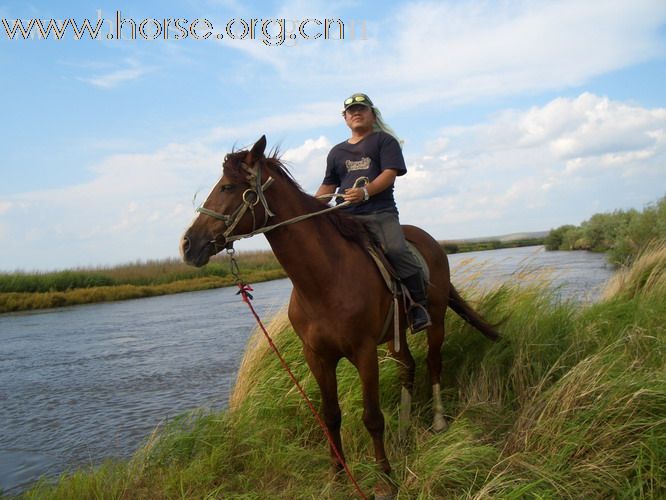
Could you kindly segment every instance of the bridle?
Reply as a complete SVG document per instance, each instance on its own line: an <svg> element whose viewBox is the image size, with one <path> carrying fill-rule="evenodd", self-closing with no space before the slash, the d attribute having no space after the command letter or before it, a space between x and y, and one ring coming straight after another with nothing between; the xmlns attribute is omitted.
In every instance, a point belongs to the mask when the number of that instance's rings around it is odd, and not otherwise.
<svg viewBox="0 0 666 500"><path fill-rule="evenodd" d="M216 251L224 249L232 249L234 241L260 234L322 214L348 206L351 202L346 201L337 205L316 212L304 214L266 227L266 225L270 217L276 216L269 208L264 192L275 180L270 176L262 185L261 180L261 164L258 159L251 168L244 161L239 165L247 174L247 181L251 187L245 190L242 195L242 203L230 214L224 214L202 207L197 208L196 211L224 222L226 228L224 232L215 236L210 242L215 246ZM244 234L231 235L235 228L249 210L253 221L252 231ZM260 202L264 208L264 223L258 228L254 209ZM361 177L355 181L353 188L370 182L367 177ZM334 193L330 195L324 195L329 198L339 197L343 195ZM222 237L222 243L218 242Z"/></svg>
<svg viewBox="0 0 666 500"><path fill-rule="evenodd" d="M255 213L255 208L260 202L264 208L264 221L262 227L267 223L269 218L275 215L270 209L263 192L274 182L273 178L269 176L265 183L261 184L261 164L258 160L252 167L248 166L245 162L241 162L240 166L247 174L247 181L251 187L245 190L242 195L242 203L230 214L224 214L202 207L197 208L195 211L222 221L226 226L225 231L220 235L216 235L211 242L215 245L216 249L230 248L234 241L257 234L257 224ZM253 225L251 233L240 235L231 235L238 224L248 211L252 214ZM221 236L223 239L223 244L217 243Z"/></svg>

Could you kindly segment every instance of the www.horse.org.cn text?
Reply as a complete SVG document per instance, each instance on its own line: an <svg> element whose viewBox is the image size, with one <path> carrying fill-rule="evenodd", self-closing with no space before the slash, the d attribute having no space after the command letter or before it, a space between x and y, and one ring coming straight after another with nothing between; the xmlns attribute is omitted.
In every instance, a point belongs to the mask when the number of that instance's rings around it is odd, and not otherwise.
<svg viewBox="0 0 666 500"><path fill-rule="evenodd" d="M80 20L69 18L64 20L44 19L1 19L2 29L9 40L63 40L69 30L74 40L169 40L193 40L258 41L267 46L294 46L300 43L325 40L344 41L363 41L368 39L366 22L361 20L344 20L337 18L312 19L260 18L234 18L221 23L214 23L205 18L198 18L192 21L181 17L156 19L146 18L138 22L131 18L124 18L118 9L112 19L104 18L101 10L97 10L97 17L92 22L87 18Z"/></svg>

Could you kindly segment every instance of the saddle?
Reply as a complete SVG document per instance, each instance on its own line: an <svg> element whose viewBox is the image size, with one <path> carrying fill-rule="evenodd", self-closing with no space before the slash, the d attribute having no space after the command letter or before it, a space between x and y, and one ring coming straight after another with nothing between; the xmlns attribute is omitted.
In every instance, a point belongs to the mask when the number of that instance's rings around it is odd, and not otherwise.
<svg viewBox="0 0 666 500"><path fill-rule="evenodd" d="M388 289L394 297L390 307L382 329L381 339L385 340L392 319L394 323L394 346L396 351L400 351L399 318L400 310L399 297L402 297L402 310L405 314L413 301L406 286L402 282L397 273L379 247L370 245L366 248L375 263ZM425 259L415 246L411 242L407 241L407 246L419 263L423 273L425 282L429 283L430 271Z"/></svg>

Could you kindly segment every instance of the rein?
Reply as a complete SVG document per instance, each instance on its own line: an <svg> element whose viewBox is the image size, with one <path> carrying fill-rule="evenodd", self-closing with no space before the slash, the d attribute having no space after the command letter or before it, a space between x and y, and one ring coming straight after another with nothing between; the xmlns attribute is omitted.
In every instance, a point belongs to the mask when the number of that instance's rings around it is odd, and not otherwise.
<svg viewBox="0 0 666 500"><path fill-rule="evenodd" d="M234 249L227 250L231 260L231 270L232 274L236 279L236 284L240 290L236 294L241 296L243 301L247 304L258 325L271 348L278 358L283 368L307 405L324 434L330 446L360 497L364 500L368 498L364 493L352 473L342 454L336 445L331 434L326 425L290 368L288 364L278 349L251 302L253 298L251 293L253 290L251 286L243 281L239 275L238 265L234 257Z"/></svg>
<svg viewBox="0 0 666 500"><path fill-rule="evenodd" d="M269 176L265 183L261 184L261 165L258 160L252 168L241 162L241 166L248 174L247 180L252 187L244 191L242 197L242 203L229 215L216 212L212 210L202 207L197 208L196 211L224 222L227 227L222 234L224 241L223 245L218 244L219 235L210 241L217 247L229 248L231 244L235 241L271 231L280 227L292 224L348 206L352 203L348 201L319 211L305 214L268 226L265 225L270 217L275 216L268 206L264 192L275 180ZM252 232L238 235L231 234L249 209L253 220ZM257 229L254 209L260 202L263 206L265 216L263 225ZM368 177L359 177L352 186L356 188L369 182ZM340 197L344 195L333 193L319 198L332 198Z"/></svg>

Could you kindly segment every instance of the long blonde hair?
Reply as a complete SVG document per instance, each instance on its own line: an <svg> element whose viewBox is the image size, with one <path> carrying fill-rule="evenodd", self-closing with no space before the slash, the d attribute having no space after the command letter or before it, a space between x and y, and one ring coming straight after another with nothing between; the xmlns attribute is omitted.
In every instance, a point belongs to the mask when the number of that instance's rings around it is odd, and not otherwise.
<svg viewBox="0 0 666 500"><path fill-rule="evenodd" d="M380 111L377 107L373 105L371 109L373 110L375 117L375 122L372 128L376 131L382 131L390 135L396 139L402 149L404 142L397 134L383 119Z"/></svg>

